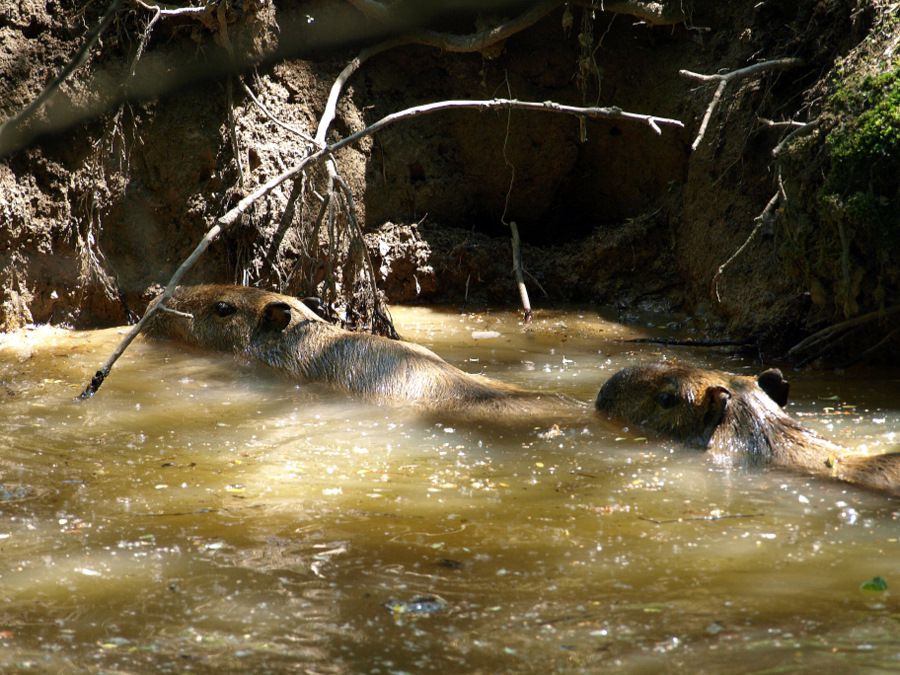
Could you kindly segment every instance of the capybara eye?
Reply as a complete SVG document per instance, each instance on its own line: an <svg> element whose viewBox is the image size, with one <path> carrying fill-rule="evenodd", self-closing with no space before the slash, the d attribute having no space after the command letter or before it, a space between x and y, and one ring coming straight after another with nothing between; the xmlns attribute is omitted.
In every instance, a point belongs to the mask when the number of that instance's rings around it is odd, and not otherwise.
<svg viewBox="0 0 900 675"><path fill-rule="evenodd" d="M675 394L665 391L657 394L655 399L659 406L665 409L673 408L678 402L678 398Z"/></svg>
<svg viewBox="0 0 900 675"><path fill-rule="evenodd" d="M220 301L213 304L213 311L220 317L226 317L233 314L238 310L235 306L227 302Z"/></svg>

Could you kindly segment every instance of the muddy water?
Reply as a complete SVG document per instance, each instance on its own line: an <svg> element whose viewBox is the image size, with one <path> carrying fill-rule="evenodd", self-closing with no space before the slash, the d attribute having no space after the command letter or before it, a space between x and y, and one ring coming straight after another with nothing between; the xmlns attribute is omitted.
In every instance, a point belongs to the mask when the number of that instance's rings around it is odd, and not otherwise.
<svg viewBox="0 0 900 675"><path fill-rule="evenodd" d="M46 672L155 671L441 672L668 671L699 672L877 672L900 668L900 502L841 485L780 472L726 471L695 453L597 419L588 407L565 418L477 421L352 401L314 387L298 387L236 361L157 344L134 344L94 400L77 404L71 400L121 337L117 331L78 333L41 329L1 339L0 359L0 669ZM596 314L546 313L526 332L508 312L477 315L404 308L394 315L404 334L470 371L590 402L602 382L621 365L670 357L676 350L618 342L644 333L602 321ZM795 399L790 410L831 438L876 452L900 443L899 373L880 373L790 374ZM676 355L687 362L750 372L760 364L727 355L681 349ZM861 591L861 583L879 575L888 581L887 592Z"/></svg>

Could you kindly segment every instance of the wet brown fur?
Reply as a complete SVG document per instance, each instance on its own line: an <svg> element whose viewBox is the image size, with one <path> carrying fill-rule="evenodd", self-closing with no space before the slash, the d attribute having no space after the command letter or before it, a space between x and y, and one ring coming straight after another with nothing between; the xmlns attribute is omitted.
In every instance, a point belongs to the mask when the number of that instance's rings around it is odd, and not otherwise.
<svg viewBox="0 0 900 675"><path fill-rule="evenodd" d="M774 399L784 404L787 398L787 385L778 370L769 370L755 377L669 364L630 367L618 372L604 384L597 398L596 407L614 417L714 453L717 460L733 463L771 465L832 477L900 496L900 452L871 456L851 455L848 450L821 437L786 414Z"/></svg>
<svg viewBox="0 0 900 675"><path fill-rule="evenodd" d="M544 396L462 371L422 346L361 333L353 333L324 322L296 298L251 288L219 285L204 285L189 287L178 287L165 306L179 312L190 314L191 318L165 311L154 313L144 331L150 338L166 338L202 348L234 353L265 364L299 381L322 382L349 393L370 399L412 402L433 408L473 408L527 411L529 404L539 400L561 403L562 399L554 396ZM221 302L233 308L233 312L224 317Z"/></svg>

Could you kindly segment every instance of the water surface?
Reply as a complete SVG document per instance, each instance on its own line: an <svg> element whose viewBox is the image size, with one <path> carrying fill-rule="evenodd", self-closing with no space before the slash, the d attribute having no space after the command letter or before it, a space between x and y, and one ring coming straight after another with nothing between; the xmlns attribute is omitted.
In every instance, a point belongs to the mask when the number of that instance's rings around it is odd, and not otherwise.
<svg viewBox="0 0 900 675"><path fill-rule="evenodd" d="M166 344L135 342L93 401L72 401L121 338L120 331L71 332L41 328L0 339L0 669L62 672L247 670L312 672L582 672L611 668L626 672L881 672L900 669L900 502L838 483L777 471L727 471L697 453L599 419L587 405L564 417L536 416L522 420L465 420L403 406L376 406L311 386L298 386L227 356L202 354ZM668 358L751 373L765 366L727 353L630 344L621 340L648 334L645 324L627 328L590 313L545 312L526 330L513 313L396 309L395 322L406 338L427 345L464 370L591 403L603 381L622 366ZM788 409L822 434L863 451L878 452L900 444L900 374L862 370L845 373L788 373L794 398ZM861 584L877 576L888 580L885 592L861 591Z"/></svg>

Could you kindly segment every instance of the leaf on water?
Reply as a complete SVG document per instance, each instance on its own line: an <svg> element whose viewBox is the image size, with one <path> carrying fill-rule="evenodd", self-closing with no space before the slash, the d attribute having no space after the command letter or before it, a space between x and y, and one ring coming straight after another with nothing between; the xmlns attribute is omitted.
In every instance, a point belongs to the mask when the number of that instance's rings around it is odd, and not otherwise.
<svg viewBox="0 0 900 675"><path fill-rule="evenodd" d="M887 582L882 576L877 576L862 583L860 589L864 591L875 592L885 592L888 588Z"/></svg>

